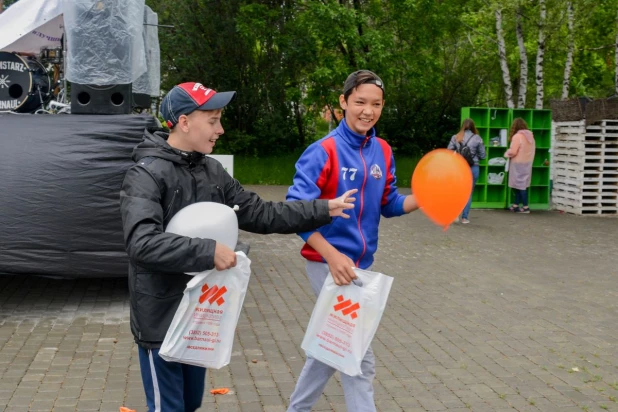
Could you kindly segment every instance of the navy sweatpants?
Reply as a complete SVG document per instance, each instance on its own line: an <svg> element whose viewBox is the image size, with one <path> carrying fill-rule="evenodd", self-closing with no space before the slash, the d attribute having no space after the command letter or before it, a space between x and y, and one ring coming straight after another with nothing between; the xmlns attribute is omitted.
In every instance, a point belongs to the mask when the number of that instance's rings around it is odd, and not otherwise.
<svg viewBox="0 0 618 412"><path fill-rule="evenodd" d="M149 350L139 347L139 357L141 374L147 400L148 412L193 412L201 406L205 385L206 368L195 366L174 362L168 362L158 356L159 349L153 349Z"/></svg>

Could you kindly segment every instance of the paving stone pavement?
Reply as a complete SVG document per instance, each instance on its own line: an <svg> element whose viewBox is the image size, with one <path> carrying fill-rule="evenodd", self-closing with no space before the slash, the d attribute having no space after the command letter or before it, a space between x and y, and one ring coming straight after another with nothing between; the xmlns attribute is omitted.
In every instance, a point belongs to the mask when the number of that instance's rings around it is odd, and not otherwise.
<svg viewBox="0 0 618 412"><path fill-rule="evenodd" d="M379 411L618 411L618 218L572 216L549 211L518 215L502 211L472 211L470 225L455 225L445 232L432 225L421 213L381 221L380 249L373 269L395 277L387 309L372 345L377 359L376 404ZM0 411L118 411L122 405L141 411L146 411L136 349L129 328L128 296L125 279L58 280L24 276L0 278ZM202 411L284 411L305 357L300 345L315 300L304 274L304 261L298 253L302 243L295 235L255 235L241 232L241 239L251 244L252 279L239 322L230 366L209 373ZM346 411L339 379L332 379L314 411ZM252 186L266 199L281 200L286 187ZM213 396L207 390L216 387L230 387L230 394Z"/></svg>

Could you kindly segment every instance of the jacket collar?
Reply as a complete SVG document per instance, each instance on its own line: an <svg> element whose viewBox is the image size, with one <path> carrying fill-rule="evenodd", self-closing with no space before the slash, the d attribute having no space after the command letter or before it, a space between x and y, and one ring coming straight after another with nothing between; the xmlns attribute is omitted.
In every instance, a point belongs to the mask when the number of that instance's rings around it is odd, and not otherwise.
<svg viewBox="0 0 618 412"><path fill-rule="evenodd" d="M137 162L142 158L147 157L153 157L162 158L180 164L185 164L191 167L196 165L205 163L206 155L196 152L185 152L177 149L170 146L167 141L170 134L159 128L150 128L145 131L143 141L134 148L132 159Z"/></svg>
<svg viewBox="0 0 618 412"><path fill-rule="evenodd" d="M353 147L358 148L369 145L375 136L375 127L368 131L367 135L358 134L350 129L346 122L345 118L340 121L340 122L337 128L336 127L336 132L349 144Z"/></svg>

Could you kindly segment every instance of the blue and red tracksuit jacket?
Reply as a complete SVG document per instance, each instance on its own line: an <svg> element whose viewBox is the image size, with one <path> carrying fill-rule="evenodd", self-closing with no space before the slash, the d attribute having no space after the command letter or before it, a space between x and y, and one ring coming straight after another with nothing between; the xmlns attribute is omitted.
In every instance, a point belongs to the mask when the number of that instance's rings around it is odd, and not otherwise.
<svg viewBox="0 0 618 412"><path fill-rule="evenodd" d="M286 199L293 200L332 199L351 189L357 189L355 207L346 211L350 218L335 217L331 223L317 229L327 241L339 251L352 259L358 268L365 269L372 265L378 242L378 228L381 215L388 218L404 214L403 205L405 197L397 192L394 159L391 147L382 139L375 136L375 129L371 130L367 136L357 134L350 130L343 118L337 128L327 136L309 146L297 161L293 185L289 188ZM323 258L306 243L301 251L301 255L312 261L324 262ZM305 242L314 231L298 233Z"/></svg>

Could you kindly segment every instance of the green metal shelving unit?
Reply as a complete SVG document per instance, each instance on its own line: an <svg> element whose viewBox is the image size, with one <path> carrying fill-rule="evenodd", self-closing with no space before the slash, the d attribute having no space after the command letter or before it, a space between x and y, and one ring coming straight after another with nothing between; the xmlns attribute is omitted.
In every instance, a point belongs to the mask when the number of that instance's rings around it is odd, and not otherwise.
<svg viewBox="0 0 618 412"><path fill-rule="evenodd" d="M550 192L549 153L551 142L551 110L545 110L496 108L464 107L461 111L461 119L470 118L474 121L487 150L487 157L479 163L480 173L473 195L472 208L498 209L507 207L514 195L512 191L508 186L508 173L506 173L503 182L497 185L488 183L488 173L499 173L504 171L504 166L498 166L488 165L488 160L497 157L502 157L508 146L490 146L489 142L491 138L500 136L500 130L505 129L509 132L513 119L520 117L525 120L535 137L536 149L530 188L528 190L530 207L537 210L549 209Z"/></svg>

